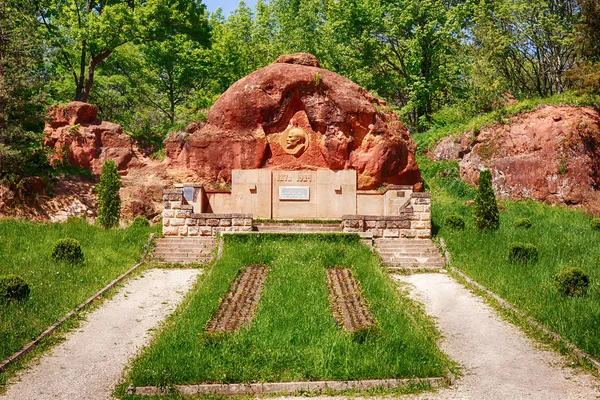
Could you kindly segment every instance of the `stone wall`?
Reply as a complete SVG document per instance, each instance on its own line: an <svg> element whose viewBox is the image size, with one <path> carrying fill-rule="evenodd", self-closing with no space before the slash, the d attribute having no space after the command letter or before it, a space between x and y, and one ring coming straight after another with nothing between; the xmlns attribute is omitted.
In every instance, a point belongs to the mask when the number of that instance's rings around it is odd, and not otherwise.
<svg viewBox="0 0 600 400"><path fill-rule="evenodd" d="M367 232L372 233L374 238L430 238L432 234L431 227L431 197L429 193L411 193L410 201L397 215L391 216L357 215L346 215L342 217L342 227L344 232Z"/></svg>
<svg viewBox="0 0 600 400"><path fill-rule="evenodd" d="M202 213L195 213L193 205L187 203L184 197L184 187L179 188L163 190L163 211L162 216L164 236L213 236L220 232L245 232L252 231L253 220L252 214L238 213L224 214Z"/></svg>

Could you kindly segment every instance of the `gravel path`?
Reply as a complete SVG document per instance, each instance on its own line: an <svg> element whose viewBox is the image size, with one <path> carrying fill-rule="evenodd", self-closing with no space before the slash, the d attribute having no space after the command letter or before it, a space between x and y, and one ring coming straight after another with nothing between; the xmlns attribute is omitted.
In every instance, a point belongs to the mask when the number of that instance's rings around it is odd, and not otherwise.
<svg viewBox="0 0 600 400"><path fill-rule="evenodd" d="M123 369L129 361L150 338L151 334L149 330L156 327L167 315L173 311L193 285L199 272L191 269L173 270L146 270L142 277L127 282L113 298L89 314L78 330L68 333L66 340L41 358L40 362L19 375L19 381L9 385L7 392L0 399L23 400L62 399L67 400L100 400L110 399L114 386L120 380Z"/></svg>
<svg viewBox="0 0 600 400"><path fill-rule="evenodd" d="M439 393L410 397L416 399L484 399L488 400L523 399L556 400L579 399L600 399L599 381L589 374L566 367L567 360L555 352L542 349L534 344L526 335L513 325L501 319L492 308L449 276L444 274L419 274L410 276L394 277L411 285L411 295L425 305L427 313L434 317L443 336L440 348L461 365L464 376L457 380L453 388L442 389Z"/></svg>

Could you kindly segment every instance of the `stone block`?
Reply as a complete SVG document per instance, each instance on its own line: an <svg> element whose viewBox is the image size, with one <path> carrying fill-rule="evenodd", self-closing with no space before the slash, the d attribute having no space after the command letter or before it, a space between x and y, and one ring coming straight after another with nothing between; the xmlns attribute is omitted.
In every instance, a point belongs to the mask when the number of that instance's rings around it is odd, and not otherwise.
<svg viewBox="0 0 600 400"><path fill-rule="evenodd" d="M188 204L182 204L181 209L184 210L188 210L193 211L193 206Z"/></svg>
<svg viewBox="0 0 600 400"><path fill-rule="evenodd" d="M412 221L410 227L412 229L420 229L418 230L427 229L431 229L431 222L427 221Z"/></svg>
<svg viewBox="0 0 600 400"><path fill-rule="evenodd" d="M163 218L171 218L175 217L175 214L174 210L164 209L162 213Z"/></svg>
<svg viewBox="0 0 600 400"><path fill-rule="evenodd" d="M171 208L174 209L181 209L182 202L180 201L171 201Z"/></svg>
<svg viewBox="0 0 600 400"><path fill-rule="evenodd" d="M201 226L203 227L199 227L199 232L201 236L212 236L213 234L213 232L212 227L206 226Z"/></svg>
<svg viewBox="0 0 600 400"><path fill-rule="evenodd" d="M163 204L163 209L170 209L171 207L171 202L169 201L164 201Z"/></svg>
<svg viewBox="0 0 600 400"><path fill-rule="evenodd" d="M386 228L391 229L409 229L410 227L411 222L407 220L398 220L400 219L396 220L386 221Z"/></svg>
<svg viewBox="0 0 600 400"><path fill-rule="evenodd" d="M424 229L426 230L421 230L417 231L417 237L420 238L431 238L432 234L431 229Z"/></svg>
<svg viewBox="0 0 600 400"><path fill-rule="evenodd" d="M206 226L206 219L202 218L193 218L196 219L198 227L199 226Z"/></svg>
<svg viewBox="0 0 600 400"><path fill-rule="evenodd" d="M232 218L231 222L233 226L244 226L244 219L242 218Z"/></svg>
<svg viewBox="0 0 600 400"><path fill-rule="evenodd" d="M220 219L219 222L219 226L227 227L232 225L232 219Z"/></svg>
<svg viewBox="0 0 600 400"><path fill-rule="evenodd" d="M171 218L170 221L170 226L184 226L186 221L185 218Z"/></svg>
<svg viewBox="0 0 600 400"><path fill-rule="evenodd" d="M417 237L417 231L408 229L404 229L400 231L400 237L403 238L413 238Z"/></svg>
<svg viewBox="0 0 600 400"><path fill-rule="evenodd" d="M423 213L418 213L419 220L426 221L431 221L431 213L429 212L421 212Z"/></svg>
<svg viewBox="0 0 600 400"><path fill-rule="evenodd" d="M388 238L395 238L399 237L399 230L397 229L385 229L383 232L383 237Z"/></svg>
<svg viewBox="0 0 600 400"><path fill-rule="evenodd" d="M162 232L163 234L163 236L177 236L179 231L178 228L179 227L163 226Z"/></svg>
<svg viewBox="0 0 600 400"><path fill-rule="evenodd" d="M365 220L365 227L366 229L370 229L377 228L377 222L379 221L373 220Z"/></svg>
<svg viewBox="0 0 600 400"><path fill-rule="evenodd" d="M198 236L199 234L199 228L196 226L188 226L188 236Z"/></svg>
<svg viewBox="0 0 600 400"><path fill-rule="evenodd" d="M188 227L184 225L179 227L179 236L187 236L188 234Z"/></svg>
<svg viewBox="0 0 600 400"><path fill-rule="evenodd" d="M345 220L344 223L344 228L356 228L356 229L360 227L360 222L363 220L354 219L352 220Z"/></svg>
<svg viewBox="0 0 600 400"><path fill-rule="evenodd" d="M244 227L240 227L239 230L241 232L252 232L252 226L242 226Z"/></svg>
<svg viewBox="0 0 600 400"><path fill-rule="evenodd" d="M191 210L186 210L180 209L182 210L176 210L175 215L176 218L190 218L192 213Z"/></svg>
<svg viewBox="0 0 600 400"><path fill-rule="evenodd" d="M382 229L382 230L387 228L387 226L386 222L382 217L382 219L377 221L377 229Z"/></svg>
<svg viewBox="0 0 600 400"><path fill-rule="evenodd" d="M187 226L197 226L198 222L198 220L193 218L186 218L186 222L185 222Z"/></svg>
<svg viewBox="0 0 600 400"><path fill-rule="evenodd" d="M370 232L373 236L375 238L379 238L383 237L383 231L385 230L376 228L374 229L369 229L368 232Z"/></svg>
<svg viewBox="0 0 600 400"><path fill-rule="evenodd" d="M244 218L244 226L250 226L250 228L253 224L253 219L251 218Z"/></svg>
<svg viewBox="0 0 600 400"><path fill-rule="evenodd" d="M218 226L219 226L219 219L211 218L206 220L206 225L211 227Z"/></svg>
<svg viewBox="0 0 600 400"><path fill-rule="evenodd" d="M344 227L343 230L343 232L350 233L357 233L362 231L361 229L357 228Z"/></svg>

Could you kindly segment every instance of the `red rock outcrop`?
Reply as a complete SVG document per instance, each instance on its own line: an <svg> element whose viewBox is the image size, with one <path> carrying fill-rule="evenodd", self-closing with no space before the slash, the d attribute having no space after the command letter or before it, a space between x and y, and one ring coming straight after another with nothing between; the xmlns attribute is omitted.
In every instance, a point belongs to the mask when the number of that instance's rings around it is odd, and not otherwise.
<svg viewBox="0 0 600 400"><path fill-rule="evenodd" d="M100 121L97 117L98 110L96 106L80 102L72 102L66 105L61 105L51 108L46 116L46 120L44 144L55 149L54 161L67 161L74 166L91 169L94 174L99 174L104 161L111 159L115 161L119 170L124 170L133 163L140 163L134 152L133 140L124 133L120 125L104 121Z"/></svg>
<svg viewBox="0 0 600 400"><path fill-rule="evenodd" d="M560 203L575 205L587 203L598 197L600 186L600 114L591 108L581 107L549 107L541 107L535 111L514 117L511 123L483 128L475 138L472 133L468 132L456 138L445 138L432 151L432 157L436 159L459 159L461 177L467 182L476 185L481 168L488 168L492 171L494 187L497 194L504 198L518 199L529 198L553 204Z"/></svg>
<svg viewBox="0 0 600 400"><path fill-rule="evenodd" d="M416 184L420 182L420 175L414 156L416 146L408 131L383 101L376 98L348 79L319 67L317 59L312 54L282 55L276 62L249 75L232 85L211 108L206 125L195 131L184 144L168 143L168 154L170 165L186 166L208 180L230 181L232 169L276 168L292 170L326 168L335 170L354 169L358 172L358 189L373 189L385 184Z"/></svg>

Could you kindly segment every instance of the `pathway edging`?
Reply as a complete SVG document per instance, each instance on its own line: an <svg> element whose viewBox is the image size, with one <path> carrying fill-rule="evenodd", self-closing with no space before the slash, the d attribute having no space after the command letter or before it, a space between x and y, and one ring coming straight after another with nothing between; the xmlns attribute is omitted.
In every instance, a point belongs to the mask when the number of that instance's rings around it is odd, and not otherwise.
<svg viewBox="0 0 600 400"><path fill-rule="evenodd" d="M576 346L534 319L485 287L451 265L450 255L445 245L444 239L440 237L440 245L443 251L447 266L450 271L457 275L469 285L485 293L489 297L496 301L502 309L515 313L521 318L533 329L537 330L550 337L552 341L565 347L568 352L580 362L586 362L594 366L598 373L600 373L600 362L590 355L580 349Z"/></svg>
<svg viewBox="0 0 600 400"><path fill-rule="evenodd" d="M145 246L139 262L99 291L72 310L66 314L55 323L49 327L37 337L33 340L25 345L22 349L18 351L0 363L0 372L4 371L11 365L21 358L30 353L41 341L49 336L58 329L61 325L74 316L74 315L90 305L94 301L113 288L141 266L144 262L149 252L151 244L154 238L154 233L151 233Z"/></svg>

